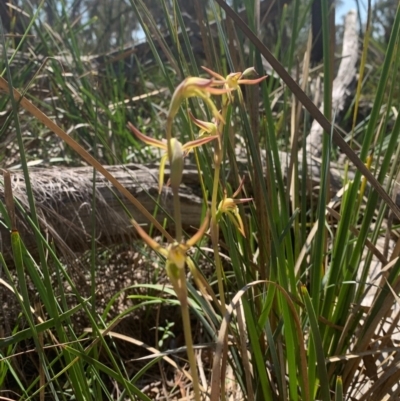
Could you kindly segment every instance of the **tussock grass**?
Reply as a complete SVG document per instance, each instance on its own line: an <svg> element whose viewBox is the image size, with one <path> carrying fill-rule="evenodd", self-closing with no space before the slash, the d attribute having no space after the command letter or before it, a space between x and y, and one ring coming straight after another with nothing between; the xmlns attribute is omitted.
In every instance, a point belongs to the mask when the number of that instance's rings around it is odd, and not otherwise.
<svg viewBox="0 0 400 401"><path fill-rule="evenodd" d="M232 8L222 1L194 2L195 19L200 21L201 45L194 46L180 2L157 2L163 13L163 27L156 20L152 8L145 1L130 1L128 10L146 37L151 54L151 67L138 51L86 56L89 50L96 51L87 33L96 19L76 19L65 4L52 10L53 26L45 24L43 0L35 11L27 9L29 22L17 47L14 37L2 35L3 56L0 103L4 113L0 131L3 167L22 167L27 197L23 204L13 197L10 175L4 174L5 199L0 202L1 223L11 231L12 264L1 255L0 295L14 300L18 316L12 316L5 301L0 336L0 395L12 399L143 400L158 399L150 389L156 387L163 398L278 400L398 399L398 334L400 271L395 225L400 212L395 202L400 130L396 91L399 67L400 11L396 14L386 49L378 39L371 19L365 29L358 68L359 82L345 111L332 110L332 84L336 70L329 2L322 0L323 75L310 68L309 3L296 0L270 11L278 13L267 25L266 33L277 32L275 37L262 43L257 38L264 15L259 13L258 2L244 0L246 23L238 19L239 2L233 2ZM97 212L95 175L101 174L148 218L151 234L133 220L132 225L144 242L135 242L137 254L131 270L143 266L151 279L122 286L108 299L99 299L96 277L99 273L99 250L95 239L100 229L93 224L88 270L90 293L83 298L75 275L43 228L29 177L29 165L78 165L84 162L94 168L91 207L94 223ZM107 169L106 164L143 163L156 160L152 145L166 152L160 164L160 190L172 193L174 212L163 226ZM199 191L203 196L203 217L191 235L182 230L180 192L184 163L197 166ZM38 258L32 258L18 230L15 207L35 235ZM306 138L317 122L321 125L317 157L311 158L312 146ZM131 369L130 349L146 350L136 359L140 369ZM128 317L141 316L142 330L129 329ZM169 189L164 186L164 162L170 164ZM83 316L87 327L78 329L76 317ZM375 64L371 55L379 52L380 64ZM127 38L126 26L117 27ZM365 117L365 99L371 102ZM108 43L104 37L97 49Z"/></svg>

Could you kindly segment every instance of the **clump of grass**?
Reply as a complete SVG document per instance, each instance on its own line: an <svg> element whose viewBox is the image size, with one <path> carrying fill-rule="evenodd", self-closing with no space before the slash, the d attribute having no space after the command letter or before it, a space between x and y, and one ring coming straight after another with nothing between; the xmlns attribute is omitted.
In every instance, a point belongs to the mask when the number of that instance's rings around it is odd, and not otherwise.
<svg viewBox="0 0 400 401"><path fill-rule="evenodd" d="M255 2L244 0L248 16L247 26L237 21L231 9L223 2L195 3L201 30L207 68L202 69L189 41L180 7L174 1L171 13L163 0L165 31L161 32L144 1L130 1L131 8L146 35L156 63L155 97L140 97L138 108L125 100L125 78L111 68L97 81L84 72L90 69L80 57L79 30L69 21L64 9L60 16L65 28L62 41L46 28L41 29L41 40L33 51L55 56L60 45L68 48L70 76L57 59L49 59L41 68L47 74L51 97L42 98L38 81L30 75L35 66L22 68L19 75L7 66L7 82L23 89L29 101L1 80L3 91L14 94L0 99L4 107L12 102L12 111L1 132L13 127L19 146L18 162L23 166L29 195L29 214L14 200L8 186L7 202L0 202L1 213L12 236L15 267L1 262L8 279L0 283L19 304L22 317L8 335L0 338L0 389L8 390L12 382L20 399L117 399L111 388L118 388L120 398L150 400L140 381L161 358L190 379L196 401L203 395L214 401L227 398L232 391L249 400L379 399L399 397L396 334L398 316L395 311L400 271L397 247L378 247L384 232L388 241L395 231L385 222L389 206L391 220L398 211L388 195L395 180L398 162L400 119L394 108L399 59L400 15L397 11L386 51L374 78L379 76L375 90L369 117L356 127L358 102L363 93L362 80L354 96L353 126L347 138L362 138L358 156L342 139L330 122L341 123L330 108L333 61L329 48L328 2L323 0L324 88L324 118L272 55L254 36L260 26ZM95 245L92 250L92 290L90 299L83 299L68 269L40 230L27 167L31 154L25 155L21 121L30 123L39 141L46 141L45 128L57 134L75 152L66 151L77 163L82 157L138 207L142 206L102 165L146 156L141 147L141 141L166 151L160 162L159 189L163 191L164 165L169 161L174 214L165 227L146 211L142 211L170 244L163 246L133 221L138 234L160 255L159 265L164 266L171 285L136 284L150 293L133 296L137 302L114 319L107 313L120 294L115 294L102 315L96 311ZM149 347L145 348L155 355L141 371L130 374L114 340L138 345L138 340L117 332L118 323L130 312L164 303L180 307L190 374L170 358ZM276 48L271 49L292 73L298 55L307 67L311 42L298 44L306 31L309 9L297 0L283 10ZM180 196L185 156L197 165L205 212L198 231L190 237L182 228ZM306 143L310 117L320 121L325 131L317 199L308 186ZM329 177L333 146L331 136L350 159L341 186L331 199ZM39 261L32 258L20 238L13 217L13 201L32 227L40 253ZM201 322L202 329L212 344L207 366L200 359L192 322ZM21 346L30 341L34 377L27 377L14 364ZM253 69L263 71L262 56L267 57L277 72L267 81L264 76L250 80ZM73 317L83 310L91 326L79 334L74 327ZM362 78L368 54L370 30L366 30L360 74ZM150 70L141 66L139 73L140 88L148 87ZM18 106L36 116L33 122L19 112ZM33 283L39 303L33 303L29 282ZM223 23L216 3L225 9L227 19ZM77 299L77 307L68 307L70 295ZM127 129L126 124L136 114L141 114ZM201 269L205 264L212 273L206 276ZM37 13L31 23L40 25ZM310 92L306 79L301 88ZM187 278L186 265L195 285ZM296 53L296 49L306 49L305 55ZM143 127L154 135L142 135ZM377 262L380 268L377 274L372 271ZM69 136L60 126L71 128ZM289 86L284 88L277 74ZM289 27L292 35L283 35ZM311 73L304 66L303 75ZM217 21L212 29L210 19Z"/></svg>

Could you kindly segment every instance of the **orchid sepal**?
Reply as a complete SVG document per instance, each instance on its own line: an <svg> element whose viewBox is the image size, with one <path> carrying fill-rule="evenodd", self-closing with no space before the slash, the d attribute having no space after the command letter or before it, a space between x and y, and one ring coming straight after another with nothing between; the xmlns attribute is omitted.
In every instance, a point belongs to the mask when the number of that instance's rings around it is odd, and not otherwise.
<svg viewBox="0 0 400 401"><path fill-rule="evenodd" d="M178 187L181 182L183 170L183 158L194 148L202 145L219 138L218 134L213 136L199 138L188 142L182 145L181 142L174 138L171 139L171 146L172 154L170 159L172 163L170 167L171 171L170 182L172 186ZM134 135L140 140L149 145L158 147L166 152L161 158L159 172L159 193L161 193L163 185L165 168L166 162L168 158L168 144L153 138L147 136L142 133L128 121L128 126Z"/></svg>
<svg viewBox="0 0 400 401"><path fill-rule="evenodd" d="M180 243L176 242L172 243L166 248L163 247L159 244L143 230L143 228L133 219L131 219L131 223L139 235L145 242L145 243L155 251L160 253L160 254L180 268L184 268L184 259L188 250L198 243L202 238L208 228L210 216L208 211L200 227L196 233L190 238L185 242Z"/></svg>
<svg viewBox="0 0 400 401"><path fill-rule="evenodd" d="M228 88L217 88L225 83L222 81L216 81L213 79L208 79L196 77L187 77L176 89L172 97L168 114L168 118L171 119L176 115L183 100L192 97L197 97L201 98L210 110L216 119L223 121L223 119L211 98L210 95L223 95L231 90Z"/></svg>
<svg viewBox="0 0 400 401"><path fill-rule="evenodd" d="M224 78L219 74L211 70L206 67L202 66L203 71L204 70L213 77L219 80L219 82L223 81L224 87L233 91L239 89L239 85L243 84L248 85L253 85L257 84L261 82L267 78L267 76L263 76L258 78L252 79L248 79L244 78L245 76L256 73L255 68L251 67L247 68L244 72L234 72L229 74ZM231 95L228 93L228 97Z"/></svg>
<svg viewBox="0 0 400 401"><path fill-rule="evenodd" d="M194 116L189 110L189 116L192 121L196 126L200 128L199 134L199 138L205 136L209 137L210 136L218 135L218 129L216 124L212 122L208 122L200 120L194 117Z"/></svg>

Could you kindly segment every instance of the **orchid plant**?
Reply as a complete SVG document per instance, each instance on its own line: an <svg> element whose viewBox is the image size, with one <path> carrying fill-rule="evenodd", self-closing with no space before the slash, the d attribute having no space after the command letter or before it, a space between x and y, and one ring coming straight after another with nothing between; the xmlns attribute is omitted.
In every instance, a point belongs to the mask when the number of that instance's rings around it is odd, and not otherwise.
<svg viewBox="0 0 400 401"><path fill-rule="evenodd" d="M243 179L233 195L229 198L225 188L223 188L224 197L218 203L218 196L220 185L220 173L223 156L223 132L228 109L234 100L233 92L237 91L239 95L239 100L242 101L240 84L259 84L266 76L249 80L247 76L255 73L254 68L250 68L241 73L232 73L225 77L207 68L202 67L212 78L188 77L176 89L172 97L167 117L166 134L166 141L160 141L145 135L130 123L128 125L133 134L140 140L147 144L165 150L160 162L159 177L159 191L162 192L166 160L170 165L170 175L169 184L172 189L174 200L175 241L167 247L162 247L143 230L136 221L131 222L142 239L154 250L164 257L167 274L180 302L187 350L193 381L195 400L200 401L200 388L192 340L189 313L185 266L189 266L197 285L204 296L210 295L221 312L226 313L222 265L219 254L219 222L224 214L228 217L241 235L245 236L244 226L237 205L252 201L251 198L236 199L243 186ZM179 192L183 173L184 159L190 151L212 141L214 145L214 173L213 188L211 198L211 218L208 213L196 234L188 240L183 240L182 231ZM189 116L193 123L200 128L198 138L184 144L172 136L172 127L173 121L183 102L190 97L196 97L202 100L213 115L213 121L209 122L198 119L189 111ZM210 220L210 234L214 252L218 283L219 301L211 289L201 278L187 252L193 247L200 242L209 225ZM222 110L218 109L211 96L222 95Z"/></svg>

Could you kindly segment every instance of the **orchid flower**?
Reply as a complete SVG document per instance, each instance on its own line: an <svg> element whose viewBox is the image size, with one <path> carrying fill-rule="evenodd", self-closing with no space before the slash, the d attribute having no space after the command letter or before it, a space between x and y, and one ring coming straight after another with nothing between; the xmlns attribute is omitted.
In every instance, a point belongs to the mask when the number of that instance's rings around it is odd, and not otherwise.
<svg viewBox="0 0 400 401"><path fill-rule="evenodd" d="M168 276L171 281L178 296L180 295L179 291L182 289L181 276L182 269L184 269L188 261L188 257L186 255L187 251L200 241L208 227L209 219L208 213L207 215L198 231L189 239L185 242L178 243L178 242L171 243L168 247L164 248L148 235L135 220L131 220L132 224L141 238L145 241L146 244L166 258L166 269Z"/></svg>
<svg viewBox="0 0 400 401"><path fill-rule="evenodd" d="M197 139L183 144L175 138L171 139L172 156L171 158L172 164L171 166L170 183L172 187L178 187L181 183L183 168L183 158L194 148L202 145L218 138L219 136L215 135ZM162 191L163 181L166 162L168 158L168 148L167 143L147 136L141 133L138 129L128 122L128 126L135 136L146 144L162 149L166 152L162 157L160 162L159 177L159 194Z"/></svg>
<svg viewBox="0 0 400 401"><path fill-rule="evenodd" d="M211 94L215 95L224 94L231 91L230 87L220 88L216 86L221 86L225 84L225 80L217 81L213 79L208 79L196 77L188 77L177 87L172 97L168 114L168 118L172 119L176 115L183 100L192 97L197 97L201 98L211 111L216 120L223 120L216 106L210 96Z"/></svg>
<svg viewBox="0 0 400 401"><path fill-rule="evenodd" d="M240 215L239 210L237 205L246 203L251 201L253 199L251 198L233 199L240 193L244 183L244 178L243 178L238 188L233 195L229 199L227 196L226 189L224 192L224 196L222 200L219 204L217 211L217 218L221 218L222 214L226 214L231 221L243 236L245 237L244 227L243 222Z"/></svg>
<svg viewBox="0 0 400 401"><path fill-rule="evenodd" d="M206 67L202 66L203 71L204 70L213 77L220 81L217 82L224 82L224 89L230 89L231 91L235 90L239 90L239 96L241 97L240 85L242 84L249 85L253 85L257 84L261 82L267 78L267 76L263 76L258 78L253 79L249 79L245 78L247 76L251 74L257 74L254 67L247 68L244 72L236 72L228 74L225 78L221 75L212 70L211 70ZM228 96L231 99L231 95L229 91Z"/></svg>
<svg viewBox="0 0 400 401"><path fill-rule="evenodd" d="M189 111L189 116L193 123L200 128L199 134L198 136L199 138L203 137L207 137L214 136L218 134L218 130L217 125L216 123L203 121L196 118L195 118L193 114Z"/></svg>

